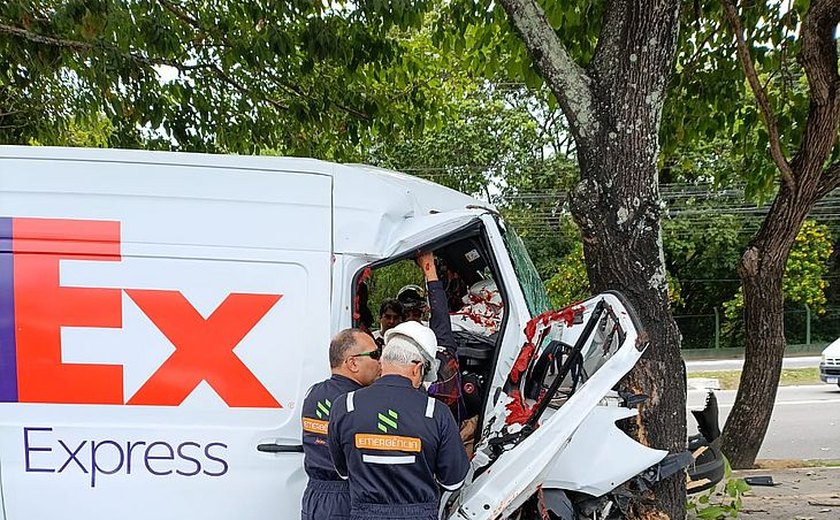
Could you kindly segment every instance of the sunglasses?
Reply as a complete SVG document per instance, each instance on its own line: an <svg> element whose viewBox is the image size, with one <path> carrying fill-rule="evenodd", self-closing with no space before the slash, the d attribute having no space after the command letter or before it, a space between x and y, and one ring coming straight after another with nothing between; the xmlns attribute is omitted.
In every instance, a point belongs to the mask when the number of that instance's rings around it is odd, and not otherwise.
<svg viewBox="0 0 840 520"><path fill-rule="evenodd" d="M349 356L350 358L359 357L369 357L373 360L379 360L383 351L378 347L376 350L365 352L360 353Z"/></svg>

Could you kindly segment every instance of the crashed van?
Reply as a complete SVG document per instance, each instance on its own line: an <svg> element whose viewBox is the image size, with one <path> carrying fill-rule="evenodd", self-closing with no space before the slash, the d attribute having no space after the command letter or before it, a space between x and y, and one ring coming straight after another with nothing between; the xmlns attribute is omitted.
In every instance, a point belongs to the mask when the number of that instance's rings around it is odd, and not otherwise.
<svg viewBox="0 0 840 520"><path fill-rule="evenodd" d="M329 376L327 347L332 333L361 323L360 290L379 270L414 257L418 250L433 250L449 270L448 276L469 286L492 280L500 300L497 326L486 334L465 329L458 334L462 384L477 417L472 468L465 487L441 500L441 517L466 520L504 518L526 507L539 507L558 518L608 518L618 514L627 495L621 484L638 478L649 484L683 466L669 461L666 452L642 446L625 435L615 423L633 417L643 396L621 395L612 389L638 360L646 346L643 328L621 295L608 292L562 310L550 310L544 290L520 240L491 205L435 184L392 171L306 159L201 155L113 150L0 147L0 520L51 518L268 519L297 517L304 484L299 407L309 386Z"/></svg>

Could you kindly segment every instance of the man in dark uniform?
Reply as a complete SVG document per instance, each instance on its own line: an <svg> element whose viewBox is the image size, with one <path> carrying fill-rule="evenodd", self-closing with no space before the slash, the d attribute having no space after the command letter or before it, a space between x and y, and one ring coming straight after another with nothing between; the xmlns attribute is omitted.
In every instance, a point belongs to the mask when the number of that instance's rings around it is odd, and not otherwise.
<svg viewBox="0 0 840 520"><path fill-rule="evenodd" d="M367 388L350 392L333 404L328 437L329 449L339 476L350 479L351 520L419 519L437 520L441 488L454 492L464 483L469 467L469 462L454 419L447 406L418 389L423 381L434 381L439 361L436 357L437 342L431 329L416 322L405 322L388 331L382 358L382 377Z"/></svg>
<svg viewBox="0 0 840 520"><path fill-rule="evenodd" d="M378 376L380 371L379 358L381 352L371 336L357 329L345 329L338 333L330 342L329 353L332 377L311 387L301 409L303 432L304 465L309 481L303 495L301 520L344 519L348 517L350 509L350 501L347 483L339 477L334 468L327 445L327 433L332 407L341 395L371 384Z"/></svg>

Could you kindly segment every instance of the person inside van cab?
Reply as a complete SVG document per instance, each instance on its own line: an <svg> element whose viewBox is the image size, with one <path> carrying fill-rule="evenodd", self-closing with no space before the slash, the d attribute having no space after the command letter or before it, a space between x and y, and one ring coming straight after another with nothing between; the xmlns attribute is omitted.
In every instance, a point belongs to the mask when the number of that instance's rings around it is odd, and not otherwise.
<svg viewBox="0 0 840 520"><path fill-rule="evenodd" d="M379 322L380 326L379 330L374 332L373 336L377 343L380 347L384 346L384 335L388 330L401 323L404 318L404 310L403 305L396 299L390 298L383 301L379 309Z"/></svg>
<svg viewBox="0 0 840 520"><path fill-rule="evenodd" d="M303 433L304 468L309 480L303 495L301 515L301 520L339 519L348 518L350 507L349 489L346 481L342 480L336 472L327 445L327 435L331 409L336 400L345 393L370 385L379 377L381 349L369 334L357 329L346 329L339 332L332 340L329 347L329 358L332 374L330 378L311 387L307 393L301 410Z"/></svg>
<svg viewBox="0 0 840 520"><path fill-rule="evenodd" d="M397 300L403 305L404 311L404 321L414 321L419 322L425 325L424 318L429 308L426 298L426 292L417 285L412 284L402 287L397 294Z"/></svg>

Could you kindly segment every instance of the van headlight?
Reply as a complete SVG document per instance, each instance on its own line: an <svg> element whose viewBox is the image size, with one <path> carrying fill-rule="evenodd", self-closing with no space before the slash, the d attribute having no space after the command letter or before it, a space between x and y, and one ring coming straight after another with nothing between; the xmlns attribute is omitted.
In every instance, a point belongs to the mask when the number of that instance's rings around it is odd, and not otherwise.
<svg viewBox="0 0 840 520"><path fill-rule="evenodd" d="M822 354L821 357L821 364L825 365L827 362L828 358L826 354Z"/></svg>

